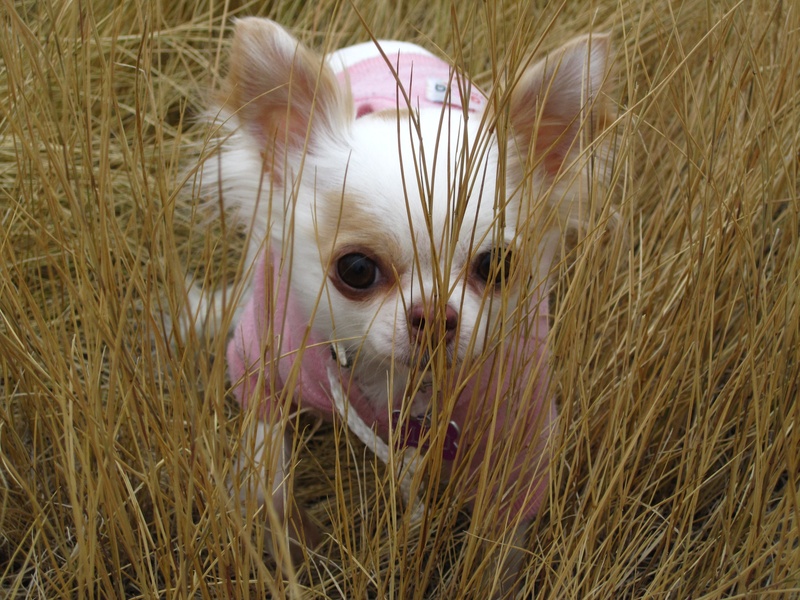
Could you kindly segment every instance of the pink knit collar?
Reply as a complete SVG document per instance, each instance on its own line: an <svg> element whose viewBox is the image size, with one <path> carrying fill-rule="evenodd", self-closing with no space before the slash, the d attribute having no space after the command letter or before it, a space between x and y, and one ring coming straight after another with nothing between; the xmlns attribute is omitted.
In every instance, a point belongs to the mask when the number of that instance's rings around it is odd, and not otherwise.
<svg viewBox="0 0 800 600"><path fill-rule="evenodd" d="M337 75L341 85L349 85L358 118L383 110L438 108L445 106L462 110L465 103L468 112L474 113L483 109L486 99L480 90L441 59L426 54L402 52L395 56L389 55L386 59L380 55L357 62ZM402 84L402 90L398 88L398 83ZM462 99L462 89L466 92Z"/></svg>

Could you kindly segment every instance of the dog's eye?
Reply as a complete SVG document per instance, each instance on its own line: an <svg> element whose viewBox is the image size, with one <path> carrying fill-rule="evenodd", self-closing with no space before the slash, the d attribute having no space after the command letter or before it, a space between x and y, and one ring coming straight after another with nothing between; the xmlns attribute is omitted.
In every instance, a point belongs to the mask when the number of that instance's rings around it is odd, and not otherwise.
<svg viewBox="0 0 800 600"><path fill-rule="evenodd" d="M510 251L497 249L492 251L481 253L476 259L474 265L474 270L476 277L488 285L497 285L510 276L511 270L511 258L512 256Z"/></svg>
<svg viewBox="0 0 800 600"><path fill-rule="evenodd" d="M377 266L374 261L365 255L360 253L353 253L342 256L337 263L337 273L340 280L345 284L353 289L362 290L369 288L376 282L379 272Z"/></svg>

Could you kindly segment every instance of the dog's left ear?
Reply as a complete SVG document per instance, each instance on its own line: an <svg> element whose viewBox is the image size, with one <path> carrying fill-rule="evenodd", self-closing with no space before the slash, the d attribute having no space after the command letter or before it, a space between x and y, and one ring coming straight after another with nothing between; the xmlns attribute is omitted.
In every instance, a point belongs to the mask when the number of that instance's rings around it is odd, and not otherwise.
<svg viewBox="0 0 800 600"><path fill-rule="evenodd" d="M306 47L275 22L265 19L250 17L237 20L231 52L230 69L223 92L222 101L227 109L235 115L246 131L261 147L267 168L274 168L273 178L278 180L283 176L282 161L284 152L301 153L306 146L321 143L320 138L334 136L346 129L351 118L352 108L350 99L341 89L334 74L321 57Z"/></svg>
<svg viewBox="0 0 800 600"><path fill-rule="evenodd" d="M576 38L541 61L526 69L516 82L511 92L509 110L511 133L509 140L511 147L521 160L523 170L534 166L537 170L542 169L546 178L555 176L580 150L581 135L585 132L594 136L611 121L606 92L610 43L608 34L594 34Z"/></svg>

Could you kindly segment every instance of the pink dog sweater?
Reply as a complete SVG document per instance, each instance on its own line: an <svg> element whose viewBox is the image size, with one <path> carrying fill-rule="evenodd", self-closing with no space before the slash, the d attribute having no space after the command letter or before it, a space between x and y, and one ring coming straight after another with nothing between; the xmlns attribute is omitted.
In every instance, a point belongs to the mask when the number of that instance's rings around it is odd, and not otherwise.
<svg viewBox="0 0 800 600"><path fill-rule="evenodd" d="M441 110L444 105L457 109L463 108L461 86L467 99L468 112L476 112L482 109L486 101L482 93L465 78L459 77L448 64L418 46L404 42L382 41L381 46L386 56L381 55L376 46L370 42L339 50L328 59L342 86L349 86L355 106L357 118L381 110L436 108ZM402 92L397 83L402 83Z"/></svg>
<svg viewBox="0 0 800 600"><path fill-rule="evenodd" d="M503 513L509 517L532 517L539 509L548 485L546 439L556 420L554 404L546 398L546 336L548 331L547 297L532 300L526 333L507 343L506 365L504 376L494 375L497 368L491 356L467 381L456 382L457 390L441 391L437 405L452 405L442 456L454 469L468 461L470 476L476 476L487 459L494 464L486 449L490 438L502 439L510 434L510 426L523 441L506 490L497 490L498 496L514 492ZM227 349L228 368L236 397L244 408L255 401L267 421L274 409L290 404L331 418L335 410L328 378L328 367L341 368L331 353L331 340L322 339L309 325L309 315L303 313L281 268L278 253L262 253L255 266L252 295L246 305ZM397 80L381 56L356 61L338 74L341 82L350 81L357 116L397 107ZM413 107L443 107L451 71L447 64L420 49L418 54L403 52L390 58L408 90ZM377 406L364 396L347 368L341 370L341 382L351 409L385 442L390 443L391 430L399 426L404 432L401 437L408 446L418 446L418 438L426 424L423 418L397 423L404 398L395 398L392 406ZM479 110L484 99L477 90L470 95L469 111ZM491 423L494 418L494 432L484 426L479 436L466 424ZM460 108L458 91L448 96L452 107Z"/></svg>

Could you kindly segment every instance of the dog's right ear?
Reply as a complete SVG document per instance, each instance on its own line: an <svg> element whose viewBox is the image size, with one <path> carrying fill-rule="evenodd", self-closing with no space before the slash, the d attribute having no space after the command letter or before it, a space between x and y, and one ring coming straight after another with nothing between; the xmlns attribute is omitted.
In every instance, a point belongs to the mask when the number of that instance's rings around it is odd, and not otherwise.
<svg viewBox="0 0 800 600"><path fill-rule="evenodd" d="M307 146L313 146L321 137L334 136L345 130L351 120L352 109L333 72L322 59L299 42L278 24L266 19L250 17L236 20L230 63L230 70L222 100L226 109L236 116L245 129L257 142L262 149L267 169L279 176L281 169L274 169L273 165L283 163L283 152L302 152Z"/></svg>
<svg viewBox="0 0 800 600"><path fill-rule="evenodd" d="M610 50L609 36L604 34L579 36L523 72L514 85L510 98L510 116L514 145L524 168L526 160L538 167L545 177L552 178L581 152L582 133L590 139L597 136L614 120L608 99Z"/></svg>

